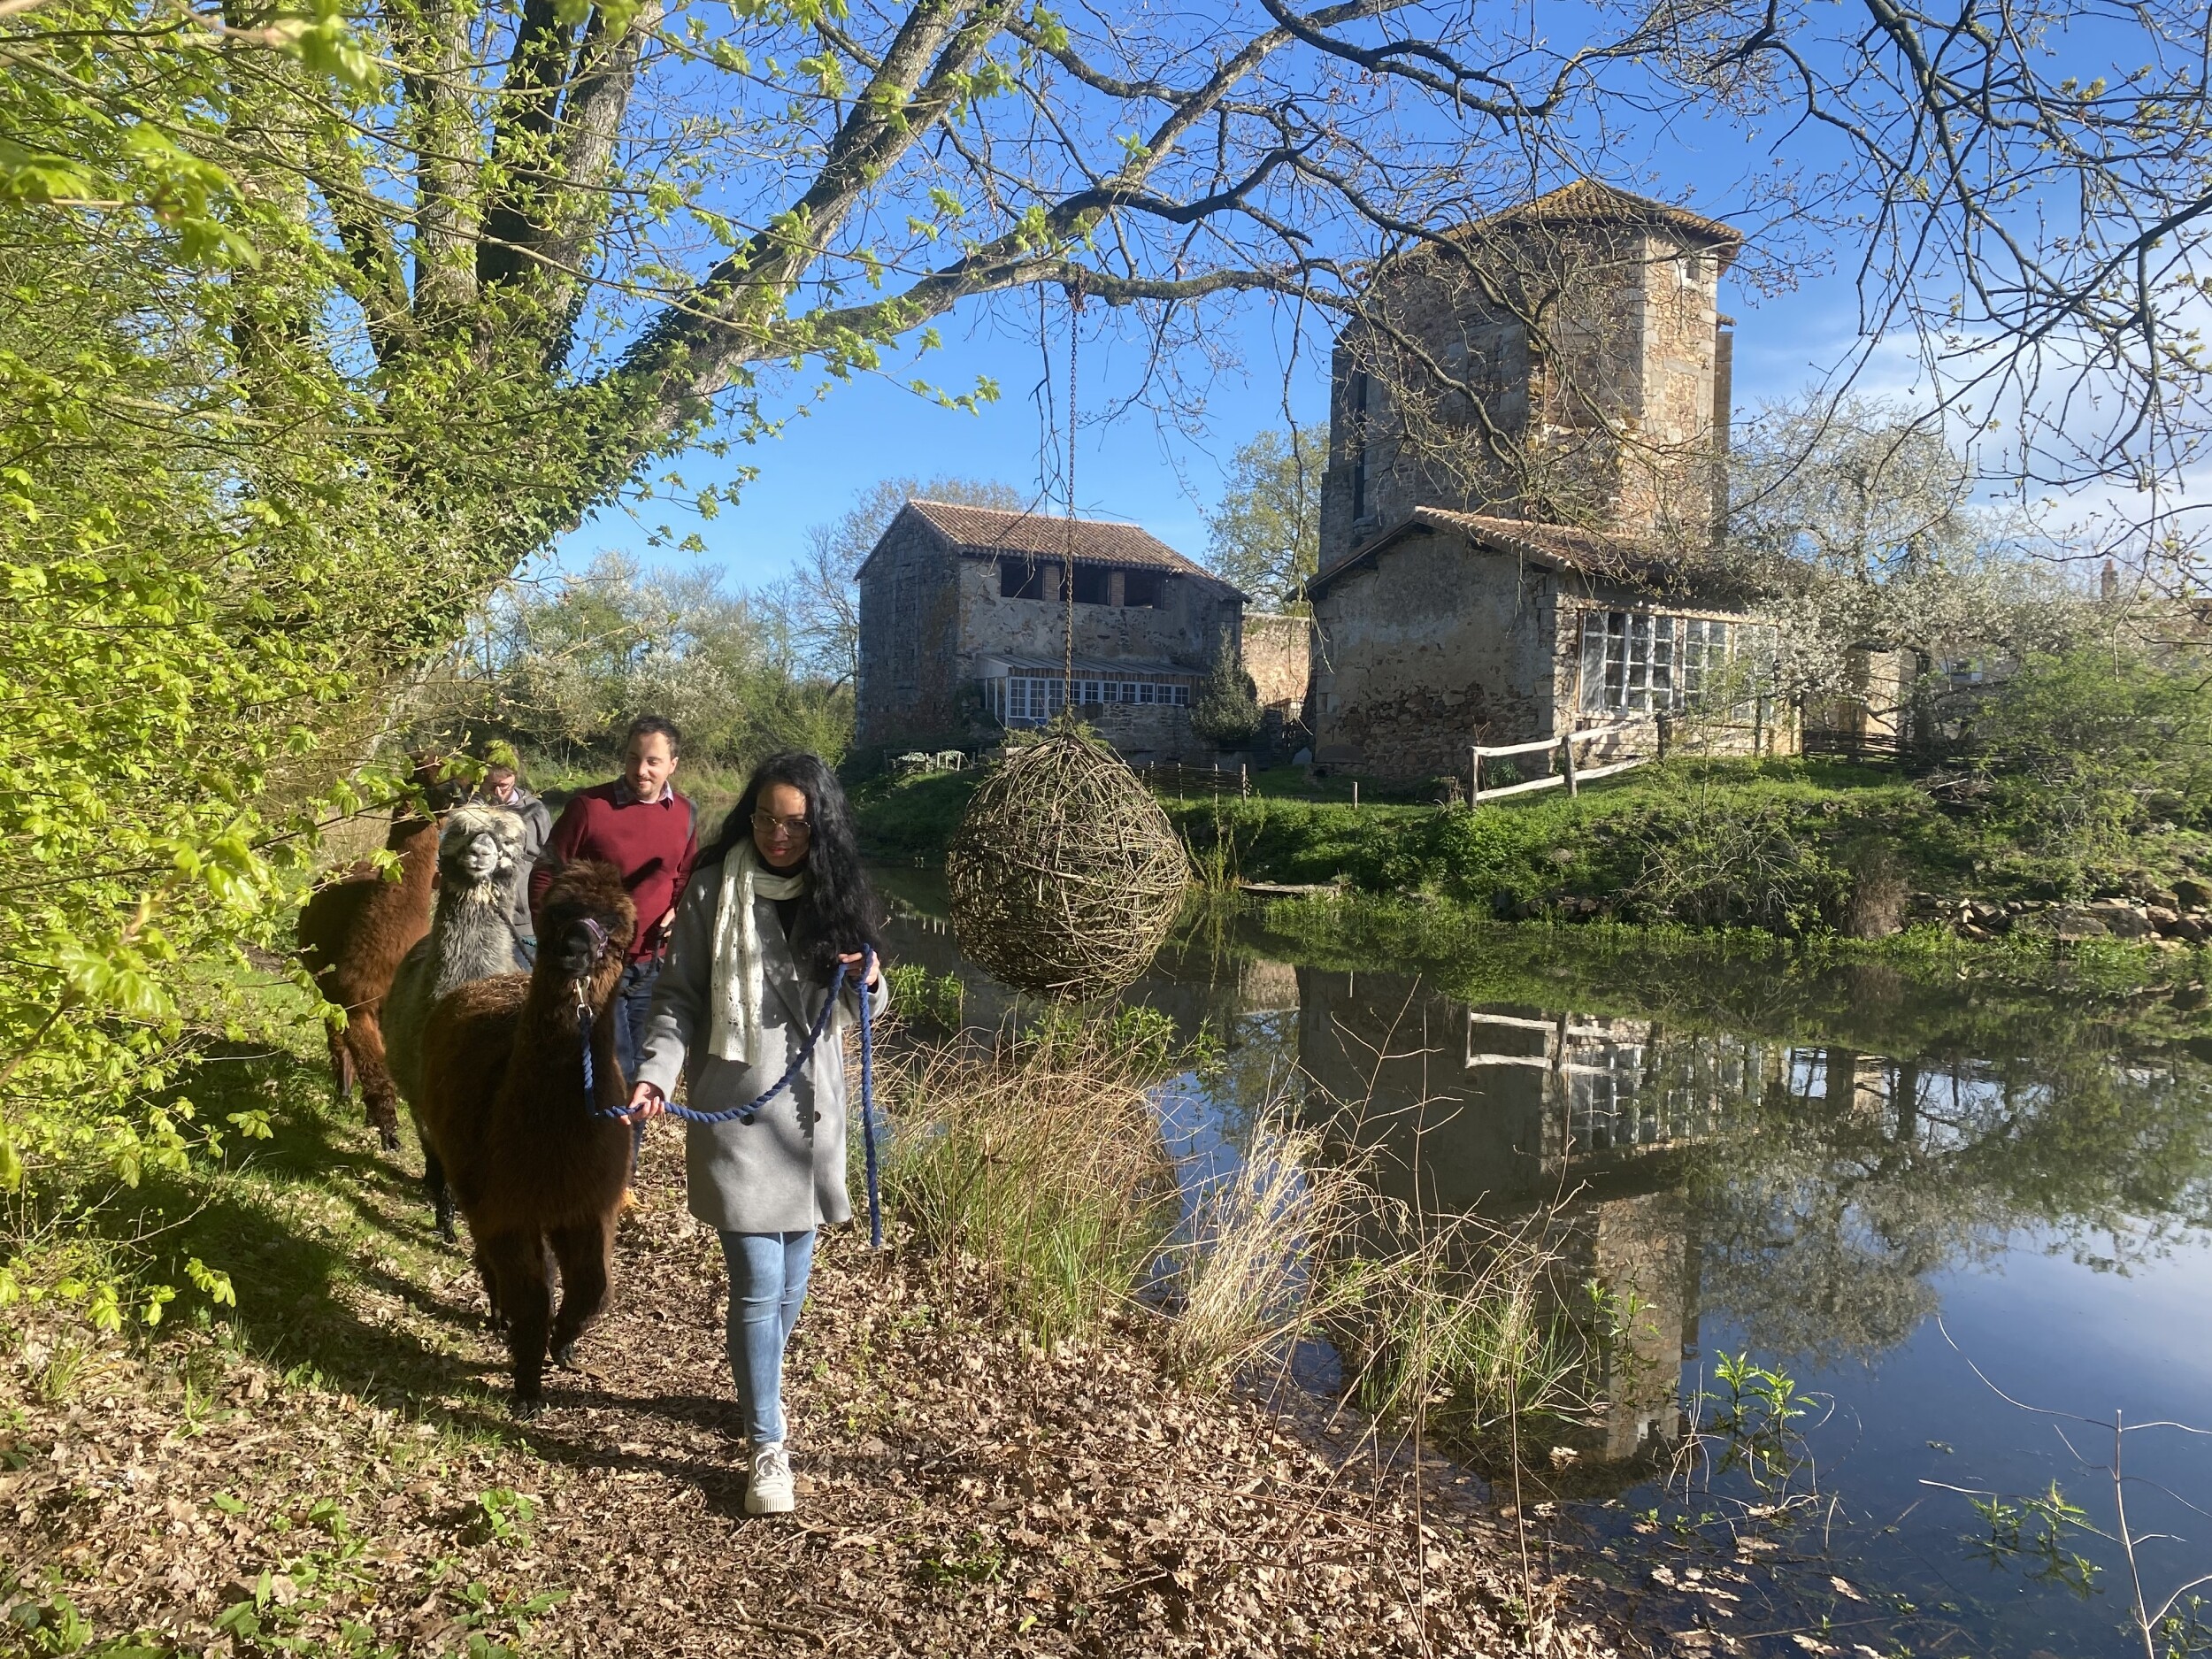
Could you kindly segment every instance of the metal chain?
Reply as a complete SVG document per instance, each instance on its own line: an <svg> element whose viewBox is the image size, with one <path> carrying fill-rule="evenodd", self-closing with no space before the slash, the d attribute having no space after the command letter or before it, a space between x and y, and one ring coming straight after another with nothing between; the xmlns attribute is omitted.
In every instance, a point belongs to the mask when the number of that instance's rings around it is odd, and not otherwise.
<svg viewBox="0 0 2212 1659"><path fill-rule="evenodd" d="M1065 533L1064 561L1064 596L1065 617L1064 649L1064 710L1071 714L1076 704L1072 662L1074 622L1073 561L1076 530L1077 377L1079 342L1079 319L1083 300L1079 285L1068 288L1071 328L1067 408L1068 429Z"/></svg>

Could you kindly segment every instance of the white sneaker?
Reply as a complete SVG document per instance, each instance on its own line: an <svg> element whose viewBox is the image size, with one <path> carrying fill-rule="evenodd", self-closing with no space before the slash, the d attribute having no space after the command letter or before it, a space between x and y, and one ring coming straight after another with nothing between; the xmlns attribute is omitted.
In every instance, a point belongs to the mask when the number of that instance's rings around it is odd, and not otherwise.
<svg viewBox="0 0 2212 1659"><path fill-rule="evenodd" d="M753 1448L744 1503L747 1513L753 1515L787 1514L795 1509L795 1488L789 1461L783 1441L763 1442Z"/></svg>

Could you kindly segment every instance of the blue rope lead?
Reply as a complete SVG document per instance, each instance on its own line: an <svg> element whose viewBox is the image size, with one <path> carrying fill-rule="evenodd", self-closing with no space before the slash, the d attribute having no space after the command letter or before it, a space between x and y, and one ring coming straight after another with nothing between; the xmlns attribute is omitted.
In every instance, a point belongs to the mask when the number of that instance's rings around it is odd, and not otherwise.
<svg viewBox="0 0 2212 1659"><path fill-rule="evenodd" d="M864 947L864 963L857 980L861 1047L861 1102L872 1248L882 1248L882 1234L878 1150L872 1116L872 1040L871 1000L867 980L877 959L872 947ZM800 1049L786 1071L772 1087L749 1102L716 1113L700 1112L666 1100L664 1112L687 1122L712 1126L733 1120L750 1126L762 1109L789 1087L813 1054L826 1029L850 969L841 961L821 1009ZM592 1038L595 1011L580 1002L579 1019L585 1102L593 1118L611 1120L626 1116L626 1106L604 1111L592 1104L595 1091Z"/></svg>
<svg viewBox="0 0 2212 1659"><path fill-rule="evenodd" d="M876 959L872 948L864 946L859 1002L859 1020L861 1041L861 1107L865 1158L865 1173L871 1234L871 1249L880 1250L883 1245L877 1144L872 1118L872 1040L871 999L868 989L868 977Z"/></svg>

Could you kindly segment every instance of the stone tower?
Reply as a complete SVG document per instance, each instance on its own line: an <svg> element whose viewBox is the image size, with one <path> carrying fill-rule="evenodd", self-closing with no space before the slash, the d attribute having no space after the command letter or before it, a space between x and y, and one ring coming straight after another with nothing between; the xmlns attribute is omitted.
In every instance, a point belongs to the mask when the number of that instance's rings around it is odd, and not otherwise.
<svg viewBox="0 0 2212 1659"><path fill-rule="evenodd" d="M1333 359L1330 463L1323 487L1320 565L1325 571L1422 506L1606 531L1663 548L1703 545L1715 531L1731 393L1729 322L1717 312L1717 283L1741 246L1738 232L1686 211L1585 180L1446 234L1379 266L1356 319L1340 334Z"/></svg>

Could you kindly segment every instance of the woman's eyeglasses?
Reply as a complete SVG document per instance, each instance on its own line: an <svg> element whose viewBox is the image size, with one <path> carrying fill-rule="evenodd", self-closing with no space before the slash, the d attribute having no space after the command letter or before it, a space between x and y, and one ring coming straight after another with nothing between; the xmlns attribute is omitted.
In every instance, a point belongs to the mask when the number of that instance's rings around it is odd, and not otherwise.
<svg viewBox="0 0 2212 1659"><path fill-rule="evenodd" d="M780 833L795 838L807 834L811 829L810 820L805 815L780 818L756 810L751 818L755 830L764 835L773 835Z"/></svg>

